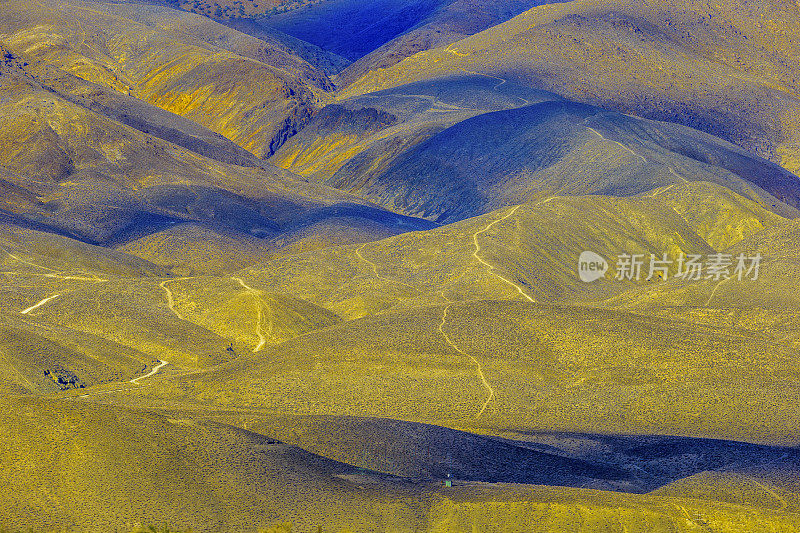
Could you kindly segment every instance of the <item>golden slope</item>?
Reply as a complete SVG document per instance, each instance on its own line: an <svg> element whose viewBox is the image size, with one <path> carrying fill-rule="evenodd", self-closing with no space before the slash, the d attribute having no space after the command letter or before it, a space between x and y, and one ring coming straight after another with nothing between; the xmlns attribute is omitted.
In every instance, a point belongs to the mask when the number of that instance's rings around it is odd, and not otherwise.
<svg viewBox="0 0 800 533"><path fill-rule="evenodd" d="M146 25L93 8L91 4L62 3L56 8L25 2L7 2L4 17L0 18L0 30L5 46L36 61L43 61L87 80L134 96L168 111L187 117L230 139L258 156L269 156L283 141L288 132L307 119L315 101L314 92L293 73L244 57L193 39L181 40L178 35L164 29Z"/></svg>
<svg viewBox="0 0 800 533"><path fill-rule="evenodd" d="M615 272L612 258L621 253L713 253L715 247L737 243L746 250L747 240L778 233L788 222L748 200L708 182L665 187L658 195L624 199L600 197L551 198L422 233L407 234L364 246L335 249L274 261L239 276L248 287L296 294L350 318L373 315L290 340L254 356L247 356L209 372L165 382L159 389L124 399L153 405L179 400L290 413L391 417L499 432L514 429L538 430L556 427L568 431L676 434L794 444L793 376L797 347L789 340L734 323L699 324L682 316L689 307L668 310L656 317L582 307L564 307L539 303L551 301L595 301L623 293L603 305L619 305L642 287L682 297L672 281L618 282L609 279ZM611 271L606 280L589 285L577 280L578 255L589 248L612 260ZM685 294L704 294L708 283L685 284Z"/></svg>
<svg viewBox="0 0 800 533"><path fill-rule="evenodd" d="M275 255L274 249L268 241L248 234L223 229L216 231L198 224L180 224L123 244L118 250L146 259L156 264L163 265L171 271L181 276L206 275L218 275L239 270ZM176 254L176 250L181 250L181 254Z"/></svg>
<svg viewBox="0 0 800 533"><path fill-rule="evenodd" d="M344 317L355 318L388 309L437 304L451 300L509 299L548 301L569 301L604 298L627 289L628 282L600 282L588 286L577 279L577 260L582 251L592 250L612 260L620 253L709 253L722 243L728 244L785 221L752 201L708 182L676 185L641 197L615 198L598 196L545 198L425 232L415 232L364 245L336 248L275 260L240 273L256 287L294 295L331 310Z"/></svg>
<svg viewBox="0 0 800 533"><path fill-rule="evenodd" d="M305 128L292 138L271 158L271 162L304 176L330 183L347 190L357 190L353 182L360 184L383 171L407 151L455 124L481 114L560 98L556 95L512 85L497 89L497 80L479 76L472 76L457 80L411 84L389 91L357 97L326 106L310 122ZM348 182L337 176L344 167L357 167L360 172Z"/></svg>
<svg viewBox="0 0 800 533"><path fill-rule="evenodd" d="M800 303L796 289L800 268L800 260L797 250L798 221L788 221L759 232L727 249L726 253L736 256L743 253L747 256L762 255L758 279L741 282L737 279L707 280L689 283L673 279L662 285L651 287L638 287L609 300L604 305L651 315L677 317L694 323L724 327L737 327L772 336L776 341L792 343L796 348L800 347L800 324L797 311Z"/></svg>
<svg viewBox="0 0 800 533"><path fill-rule="evenodd" d="M781 214L791 213L780 202L798 206L798 178L784 169L711 135L675 124L646 120L568 101L551 93L529 90L501 79L473 75L415 83L350 99L323 108L302 132L294 136L272 159L276 164L337 188L353 192L396 211L446 223L553 194L570 195L593 194L629 196L685 182L707 181L722 184L742 195L758 199Z"/></svg>
<svg viewBox="0 0 800 533"><path fill-rule="evenodd" d="M626 527L691 533L707 526L722 532L753 531L763 527L789 532L798 528L797 514L777 507L772 495L765 493L749 502L733 503L696 499L693 495L707 495L705 484L682 494L639 495L570 488L456 482L450 489L429 483L411 483L334 462L248 431L176 415L161 415L67 400L17 399L0 399L0 430L5 442L0 459L6 478L0 494L4 523L13 528L140 531L142 524L170 524L172 529L200 531L233 531L258 529L267 531L310 530L358 531L385 530L444 532L498 526L545 532L561 529L590 533L602 528ZM43 482L31 485L32 475ZM793 497L780 488L782 497Z"/></svg>
<svg viewBox="0 0 800 533"><path fill-rule="evenodd" d="M512 79L580 101L658 119L679 122L717 135L796 171L797 147L798 88L797 45L789 36L799 32L797 4L787 0L757 3L738 2L715 4L691 0L677 3L586 0L536 7L511 20L449 46L416 54L389 68L368 73L341 93L343 98L420 80L471 72Z"/></svg>
<svg viewBox="0 0 800 533"><path fill-rule="evenodd" d="M800 398L792 380L799 369L795 348L747 330L717 328L614 311L497 301L461 303L381 314L302 336L204 373L162 381L157 388L133 392L125 401L152 406L181 402L254 409L277 413L385 417L462 428L480 428L484 432L557 430L596 433L674 434L795 445L798 416L793 406Z"/></svg>
<svg viewBox="0 0 800 533"><path fill-rule="evenodd" d="M140 525L171 523L172 527L197 531L238 531L256 529L289 522L302 529L366 530L383 528L396 522L414 524L418 518L407 503L418 491L408 484L360 473L355 468L328 460L255 434L229 427L74 401L4 398L0 400L0 432L4 440L0 460L5 477L0 493L0 517L6 527L88 531L109 530L131 531Z"/></svg>
<svg viewBox="0 0 800 533"><path fill-rule="evenodd" d="M235 278L171 278L166 270L137 257L45 233L9 227L0 232L0 301L10 340L5 356L22 362L26 369L20 372L34 383L23 380L22 385L31 390L41 390L41 373L52 365L59 365L76 374L81 383L88 384L131 376L156 359L186 367L207 366L320 327L336 323L339 319L330 312L291 297L263 292L244 286ZM115 350L120 352L121 360L108 356ZM83 361L87 356L98 361Z"/></svg>
<svg viewBox="0 0 800 533"><path fill-rule="evenodd" d="M43 229L66 233L91 242L118 245L167 229L177 222L196 222L217 233L228 231L266 238L294 232L348 210L353 220L352 233L363 234L366 226L378 221L379 230L366 229L381 236L398 233L398 221L428 227L381 210L354 196L317 184L312 184L274 166L245 158L246 168L222 162L243 158L208 130L197 126L187 120L171 120L168 112L152 113L147 105L130 103L132 99L109 97L108 91L97 90L51 71L19 67L0 76L0 123L3 127L0 137L8 148L0 156L0 184L7 193L2 204L12 222L34 224ZM185 145L198 151L170 143L173 133ZM346 224L339 230L345 241L351 232ZM137 121L125 119L138 112ZM42 83L53 83L55 90ZM203 157L202 152L219 160ZM155 136L146 132L156 129Z"/></svg>

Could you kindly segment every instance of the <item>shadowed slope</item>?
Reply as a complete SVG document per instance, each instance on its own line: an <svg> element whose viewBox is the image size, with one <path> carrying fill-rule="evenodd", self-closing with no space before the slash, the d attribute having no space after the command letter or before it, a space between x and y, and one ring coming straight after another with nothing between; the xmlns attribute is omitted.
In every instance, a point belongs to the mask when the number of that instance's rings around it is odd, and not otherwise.
<svg viewBox="0 0 800 533"><path fill-rule="evenodd" d="M167 270L140 258L106 248L91 245L54 234L20 228L12 225L0 224L0 267L5 272L17 271L53 279L69 275L80 276L89 281L95 281L109 276L114 277L132 278L169 275Z"/></svg>
<svg viewBox="0 0 800 533"><path fill-rule="evenodd" d="M76 528L83 530L131 529L136 524L168 524L197 531L235 531L269 527L279 523L293 522L297 528L380 529L398 521L413 525L419 518L406 498L417 496L410 485L389 478L362 473L353 467L319 457L259 435L229 427L71 401L0 399L0 428L5 438L0 457L5 479L0 495L4 526L48 529ZM37 482L31 485L32 474Z"/></svg>
<svg viewBox="0 0 800 533"><path fill-rule="evenodd" d="M162 27L150 26L94 8L92 4L62 2L54 8L35 3L9 1L0 22L0 30L4 35L4 46L35 61L42 61L90 81L139 98L151 104L199 123L228 138L259 157L267 157L310 116L315 103L314 89L301 79L302 71L292 71L240 56L190 36L177 34ZM311 66L299 59L307 69Z"/></svg>
<svg viewBox="0 0 800 533"><path fill-rule="evenodd" d="M713 5L693 0L678 3L621 1L611 3L590 0L536 7L511 20L449 46L416 54L389 68L368 73L345 90L344 96L363 94L420 80L436 78L471 71L510 79L561 94L567 98L656 119L678 122L717 135L795 171L798 167L796 126L799 106L797 95L800 72L796 67L797 45L789 36L798 34L798 13L796 4L789 0L764 3L737 2Z"/></svg>
<svg viewBox="0 0 800 533"><path fill-rule="evenodd" d="M526 301L594 301L618 294L621 302L640 284L668 289L670 282L619 282L608 279L589 285L577 280L576 267L579 253L590 248L610 259L621 252L649 254L708 253L739 242L763 229L785 224L785 220L738 195L707 182L665 188L653 197L619 199L599 197L550 198L426 232L416 232L373 243L332 248L275 259L229 277L120 279L103 276L103 282L84 273L75 281L66 273L47 271L43 281L24 289L6 286L7 302L21 312L44 301L29 313L46 322L100 336L160 359L188 366L206 366L252 351L258 352L299 335L337 324L340 316L351 319L388 310L405 310L451 302L452 308L441 307L436 331L452 354L482 375L482 364L448 328L460 301L501 298ZM480 381L483 411L492 405L494 385L486 375ZM701 282L689 288L691 294L710 294L709 285ZM37 280L35 267L26 267L24 279ZM613 264L609 278L617 271Z"/></svg>
<svg viewBox="0 0 800 533"><path fill-rule="evenodd" d="M320 222L346 208L359 234L376 221L385 226L375 233L379 237L432 225L376 209L353 196L304 181L267 163L257 163L221 142L202 140L208 132L184 119L172 121L167 112L147 113L147 105L78 83L71 77L47 70L48 79L66 98L48 89L19 62L0 78L2 138L8 148L0 157L0 185L9 192L4 195L2 207L10 222L38 224L44 229L54 229L90 242L118 245L170 227L179 222L196 222L219 232L233 231L267 239ZM240 158L251 167L239 167L212 160L146 133L154 128L154 133L170 139L176 130L190 148L225 160ZM132 122L127 111L146 111L137 121L135 129L117 121Z"/></svg>
<svg viewBox="0 0 800 533"><path fill-rule="evenodd" d="M504 432L505 437L479 435L438 426L378 418L276 415L221 412L216 415L220 419L334 459L365 468L420 479L442 479L469 480L534 482L541 476L552 476L547 484L571 485L575 482L594 489L644 493L672 483L704 471L715 471L722 475L738 474L743 477L770 474L774 477L792 472L799 457L797 449L756 445L738 442L665 436L602 435L550 432ZM576 461L564 474L553 472L559 458ZM527 457L523 450L538 452Z"/></svg>
<svg viewBox="0 0 800 533"><path fill-rule="evenodd" d="M225 137L179 115L174 114L130 96L88 81L42 63L27 65L24 72L30 82L72 103L113 120L168 142L176 144L201 155L225 163L252 167L265 166L263 162Z"/></svg>
<svg viewBox="0 0 800 533"><path fill-rule="evenodd" d="M158 387L125 398L137 405L170 405L176 400L266 410L278 413L383 417L463 428L477 427L486 432L558 430L564 431L686 435L789 445L798 443L795 428L800 421L793 405L800 399L792 377L800 370L796 347L743 329L704 327L682 321L640 316L617 311L565 307L509 301L452 304L443 323L445 306L387 313L350 322L296 338L258 354L246 356L207 372L161 382Z"/></svg>
<svg viewBox="0 0 800 533"><path fill-rule="evenodd" d="M623 252L657 255L687 253L706 254L787 221L753 202L715 184L699 182L675 185L641 197L618 198L595 196L549 198L506 209L425 232L415 232L364 245L335 248L279 259L247 269L240 274L258 287L295 295L332 310L343 317L355 318L388 309L432 305L452 300L509 299L570 302L603 299L631 288L630 282L605 280L592 284L582 283L577 276L577 262L582 251L593 250L612 261L609 278L617 273L612 259Z"/></svg>
<svg viewBox="0 0 800 533"><path fill-rule="evenodd" d="M270 16L259 21L260 25L268 26L313 44L351 60L360 58L402 33L417 25L443 5L450 4L452 0L423 1L419 0L374 0L367 3L354 0L326 0L315 5Z"/></svg>
<svg viewBox="0 0 800 533"><path fill-rule="evenodd" d="M704 523L718 532L754 531L766 525L789 532L798 526L797 515L786 509L775 510L775 499L766 492L742 505L690 498L708 491L710 484L699 484L683 495L638 495L556 487L456 482L451 488L411 483L326 459L251 432L177 415L162 416L104 405L100 406L65 400L6 399L0 400L0 428L5 440L0 456L6 479L0 493L5 523L12 527L103 529L129 530L142 523L165 523L198 531L234 531L275 526L304 530L366 531L394 529L401 525L415 531L469 530L473 526L483 529L493 526L524 527L526 531L546 533L569 523L570 531L591 532L600 527L640 527L689 533ZM46 481L31 488L33 474ZM795 497L781 488L781 498Z"/></svg>
<svg viewBox="0 0 800 533"><path fill-rule="evenodd" d="M472 37L453 42L522 10L527 0L377 0L327 0L272 20L360 61L338 79L355 82L336 98L330 76L348 61L245 20L237 23L251 35L160 5L69 0L54 5L7 0L0 7L0 275L0 527L99 531L136 529L143 522L199 531L247 531L289 522L296 531L716 531L800 531L800 495L798 446L800 370L798 178L776 165L796 166L798 10L791 0L707 5L698 1L583 0L539 7ZM759 280L674 280L674 271L621 281L621 253L659 257L720 252L763 256ZM586 284L577 275L579 255L590 249L610 261L605 278ZM695 126L771 158L774 164L697 129L633 117L625 111Z"/></svg>
<svg viewBox="0 0 800 533"><path fill-rule="evenodd" d="M344 164L326 183L338 188L353 191L393 209L442 222L451 222L553 194L594 194L629 196L689 181L716 182L752 199L762 201L781 214L792 213L781 201L793 206L800 206L800 179L774 164L752 156L728 143L697 131L671 124L646 121L584 105L565 102L546 102L517 109L484 114L458 123L409 149L377 172L365 172L364 156Z"/></svg>
<svg viewBox="0 0 800 533"><path fill-rule="evenodd" d="M781 202L796 206L800 200L800 178L721 139L675 124L646 120L564 100L555 94L527 89L498 77L466 75L415 83L337 102L322 109L303 131L288 141L270 161L315 180L363 196L395 210L447 223L552 194L597 194L626 196L690 181L707 181L722 184L750 198L761 198L778 213L791 214Z"/></svg>
<svg viewBox="0 0 800 533"><path fill-rule="evenodd" d="M98 8L165 31L178 32L182 40L197 40L251 59L300 75L310 85L319 89L328 90L333 88L328 77L337 73L350 63L342 57L273 29L260 26L252 20L243 18L217 22L199 14L157 6L147 2L130 2L123 4L97 4Z"/></svg>
<svg viewBox="0 0 800 533"><path fill-rule="evenodd" d="M338 85L345 87L371 72L390 67L410 56L423 51L451 44L503 22L535 6L554 2L547 0L450 0L411 29L401 34L357 60L336 77Z"/></svg>
<svg viewBox="0 0 800 533"><path fill-rule="evenodd" d="M416 83L389 90L340 101L323 108L302 131L290 139L270 160L277 165L318 181L331 182L336 174L341 187L356 190L384 171L406 152L433 136L462 121L489 112L516 108L528 104L561 99L556 95L509 84L498 85L498 80L480 76L464 76L450 80Z"/></svg>
<svg viewBox="0 0 800 533"><path fill-rule="evenodd" d="M624 470L597 462L584 461L550 453L554 450L535 450L511 441L505 441L441 427L393 420L326 416L301 416L269 417L259 420L249 420L245 423L254 431L278 438L319 454L361 467L416 479L443 479L450 477L456 480L557 485L568 486L606 485L615 488L629 488L630 478Z"/></svg>

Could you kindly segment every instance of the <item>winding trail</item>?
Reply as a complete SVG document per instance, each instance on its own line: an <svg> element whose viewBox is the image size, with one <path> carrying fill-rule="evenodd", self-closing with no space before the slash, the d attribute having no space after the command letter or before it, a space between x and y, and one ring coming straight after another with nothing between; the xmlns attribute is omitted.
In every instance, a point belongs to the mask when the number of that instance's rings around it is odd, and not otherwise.
<svg viewBox="0 0 800 533"><path fill-rule="evenodd" d="M752 479L753 482L768 493L778 501L780 506L778 510L782 511L788 508L788 503L786 499L779 495L776 491L764 484L754 479Z"/></svg>
<svg viewBox="0 0 800 533"><path fill-rule="evenodd" d="M475 259L488 268L490 273L516 289L524 298L531 302L536 302L536 300L524 292L521 286L497 273L495 267L480 257L481 248L478 239L478 235L483 234L497 224L506 220L514 214L522 206L518 205L510 210L505 216L492 222L482 229L473 234L473 242L475 249L472 255ZM545 201L548 201L553 198L551 198Z"/></svg>
<svg viewBox="0 0 800 533"><path fill-rule="evenodd" d="M166 294L167 302L168 307L171 311L177 318L181 320L185 320L178 312L175 308L175 303L174 294L172 290L166 285L171 282L178 281L186 278L181 278L179 279L174 279L166 280L160 283L160 287L164 290Z"/></svg>
<svg viewBox="0 0 800 533"><path fill-rule="evenodd" d="M462 71L468 74L480 76L500 81L500 83L494 86L493 89L494 91L498 91L500 87L507 83L507 79L474 71L470 71L459 67ZM529 104L530 102L520 97L515 97Z"/></svg>
<svg viewBox="0 0 800 533"><path fill-rule="evenodd" d="M56 294L46 298L31 306L19 312L21 313L19 314L26 315L44 305L50 301L57 298L61 296L61 294Z"/></svg>
<svg viewBox="0 0 800 533"><path fill-rule="evenodd" d="M165 366L169 365L170 363L162 360L158 360L158 365L153 368L149 373L129 380L130 384L141 385L138 381L149 378L155 375ZM121 392L127 392L137 390L133 388L123 388L121 389L116 389L97 391L90 392L79 396L79 398L86 399L92 396L97 396L105 394L111 394Z"/></svg>
<svg viewBox="0 0 800 533"><path fill-rule="evenodd" d="M482 386L488 391L488 396L475 418L479 418L482 416L490 402L495 399L495 392L484 374L482 364L473 356L465 352L453 342L444 330L446 324L448 313L453 304L445 306L443 313L441 322L438 327L440 333L448 345L456 352L461 355L469 358L475 364Z"/></svg>
<svg viewBox="0 0 800 533"><path fill-rule="evenodd" d="M482 249L478 237L488 231L493 227L511 217L523 204L512 207L503 217L493 221L481 229L477 230L472 236L474 250L471 256L482 265L487 267L489 273L515 289L520 295L528 301L533 303L537 303L536 299L532 297L523 290L522 286L514 282L497 272L496 267L481 257L481 253ZM365 257L362 252L369 243L365 243L354 251L357 258L369 266L376 278L385 282L404 286L414 290L420 294L426 293L418 287L393 279L385 277L379 274L377 265ZM544 200L533 205L533 207L537 207L546 203L556 198L556 196L552 196ZM440 291L441 297L449 302L451 301Z"/></svg>
<svg viewBox="0 0 800 533"><path fill-rule="evenodd" d="M461 67L457 67L462 71L468 74L486 77L500 81L500 83L493 87L493 91L498 91L500 87L508 82L507 79L474 71L470 71L465 69ZM445 50L450 53L455 55L458 57L465 57L470 54L463 54L455 50L451 49L452 44L456 43L451 43ZM509 95L520 100L526 105L530 105L532 103L530 101L524 98L514 95Z"/></svg>
<svg viewBox="0 0 800 533"><path fill-rule="evenodd" d="M37 276L63 280L73 280L99 282L107 282L107 279L101 278L95 276L91 277L83 276L69 276L59 275L57 270L28 261L12 253L2 246L0 246L0 249L11 258L16 261L42 270L47 271L47 273L41 273L37 274L33 273L17 272L5 272L5 274L11 274L31 276Z"/></svg>
<svg viewBox="0 0 800 533"><path fill-rule="evenodd" d="M455 55L459 57L466 57L470 55L469 53L462 53L457 50L452 49L452 46L458 42L455 42L450 44L445 48L445 51Z"/></svg>
<svg viewBox="0 0 800 533"><path fill-rule="evenodd" d="M630 153L640 159L646 164L655 163L644 156L634 151L630 148L620 142L612 140L607 138L595 129L585 124L586 120L585 119L583 126L598 136L604 141L614 143ZM690 182L677 172L673 167L665 163L659 163L666 166L668 170L674 177L687 184ZM664 192L674 186L674 182L662 190L658 190L649 198L652 198ZM644 148L644 145L640 140L639 142Z"/></svg>
<svg viewBox="0 0 800 533"><path fill-rule="evenodd" d="M263 329L264 315L263 309L264 303L261 297L263 293L259 290L253 288L246 284L245 281L237 277L230 278L235 281L250 294L252 295L255 301L257 313L257 322L255 332L259 341L252 353L256 353L263 349L267 341L267 337L264 333ZM268 333L271 337L274 325L273 320L270 320Z"/></svg>
<svg viewBox="0 0 800 533"><path fill-rule="evenodd" d="M645 164L649 163L649 160L640 154L636 153L632 149L625 145L620 142L612 140L607 138L598 131L592 127L585 125L583 126L601 138L600 139L604 141L613 143L621 147L643 161Z"/></svg>
<svg viewBox="0 0 800 533"><path fill-rule="evenodd" d="M96 283L104 283L108 282L108 279L96 277L76 276L63 276L55 274L50 273L48 274L29 274L33 276L38 276L63 280L88 281Z"/></svg>
<svg viewBox="0 0 800 533"><path fill-rule="evenodd" d="M675 505L678 509L682 511L688 521L706 531L714 531L710 527L694 518L693 518L685 507L676 503Z"/></svg>
<svg viewBox="0 0 800 533"><path fill-rule="evenodd" d="M365 248L370 243L366 243L354 251L355 254L358 258L369 266L373 272L373 275L378 279L390 283L401 285L412 289L421 294L425 294L418 287L396 280L384 277L379 274L375 263L365 258L362 253Z"/></svg>
<svg viewBox="0 0 800 533"><path fill-rule="evenodd" d="M648 197L649 198L654 198L659 195L664 193L675 186L675 184L674 183L665 187L657 189L653 194Z"/></svg>
<svg viewBox="0 0 800 533"><path fill-rule="evenodd" d="M385 95L363 95L358 98L378 99L392 97L404 98L421 99L430 101L432 105L437 106L442 110L451 111L457 111L461 110L472 111L476 110L472 108L467 108L450 104L447 103L431 95L412 94L400 93L392 93Z"/></svg>
<svg viewBox="0 0 800 533"><path fill-rule="evenodd" d="M690 182L681 175L676 172L672 166L667 165L667 167L671 174L676 177L680 179L683 183L687 184Z"/></svg>
<svg viewBox="0 0 800 533"><path fill-rule="evenodd" d="M723 279L717 283L713 290L712 291L705 304L705 307L709 307L717 291L721 286L721 285L727 281L734 278L729 278L727 279Z"/></svg>
<svg viewBox="0 0 800 533"><path fill-rule="evenodd" d="M139 384L139 380L146 379L153 376L159 372L163 367L169 364L167 361L158 360L159 364L152 369L149 373L139 377L130 380L129 382L135 384Z"/></svg>

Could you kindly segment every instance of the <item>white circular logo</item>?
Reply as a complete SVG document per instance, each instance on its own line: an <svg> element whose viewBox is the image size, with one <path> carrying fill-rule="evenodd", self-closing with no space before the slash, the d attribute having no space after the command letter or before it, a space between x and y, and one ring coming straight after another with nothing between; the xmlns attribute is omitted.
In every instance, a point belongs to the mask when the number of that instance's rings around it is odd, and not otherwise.
<svg viewBox="0 0 800 533"><path fill-rule="evenodd" d="M590 251L585 251L580 255L578 269L580 278L583 282L590 283L604 277L609 267L608 263L602 256Z"/></svg>

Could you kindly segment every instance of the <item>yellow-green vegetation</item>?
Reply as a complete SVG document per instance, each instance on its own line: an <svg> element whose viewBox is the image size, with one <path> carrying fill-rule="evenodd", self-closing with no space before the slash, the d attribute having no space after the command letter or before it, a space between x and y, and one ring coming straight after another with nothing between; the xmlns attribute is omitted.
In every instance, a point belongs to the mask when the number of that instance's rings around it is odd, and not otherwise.
<svg viewBox="0 0 800 533"><path fill-rule="evenodd" d="M506 78L560 94L570 99L609 107L643 116L679 122L709 131L796 171L798 95L797 43L790 36L798 34L798 7L793 1L708 3L704 1L660 2L582 0L538 6L512 19L450 45L420 52L388 68L368 71L339 94L345 98L418 81L473 72Z"/></svg>
<svg viewBox="0 0 800 533"><path fill-rule="evenodd" d="M395 523L415 524L417 519L408 500L420 498L418 488L401 482L370 483L368 474L363 484L344 477L359 474L355 468L322 458L262 436L227 426L138 412L80 401L3 398L0 402L0 415L4 445L0 451L4 480L0 493L5 527L82 531L130 530L141 524L172 524L175 528L202 531L264 530L278 523L293 522L299 530L314 530L318 524L335 531L380 529Z"/></svg>
<svg viewBox="0 0 800 533"><path fill-rule="evenodd" d="M351 241L352 234L359 235L355 243L396 234L408 228L431 227L375 208L358 197L315 184L262 162L208 129L137 100L113 94L106 89L42 66L28 65L12 54L12 68L3 67L0 82L1 140L10 147L0 157L0 185L4 192L0 205L18 221L46 230L62 232L86 241L118 246L136 240L131 249L140 255L187 274L189 266L165 258L159 236L150 236L166 230L160 237L170 239L178 222L193 222L204 227L178 234L183 250L198 247L196 254L218 256L198 271L218 272L236 269L262 257L266 250L280 248L281 242L267 242L271 238L294 243L308 227L335 219L329 239L320 239L316 247ZM240 259L222 259L212 245L200 245L208 234L219 235L218 246L231 246L228 254L240 253ZM346 208L350 220L343 220L340 211ZM399 228L395 220L407 224Z"/></svg>
<svg viewBox="0 0 800 533"><path fill-rule="evenodd" d="M276 164L332 186L356 193L399 212L447 223L554 194L567 195L595 194L629 196L683 183L704 181L721 184L784 215L795 213L782 203L797 205L796 177L778 166L751 155L719 139L685 127L636 118L562 100L558 95L525 89L500 79L475 77L422 82L351 99L324 108L303 131L283 146L273 159Z"/></svg>
<svg viewBox="0 0 800 533"><path fill-rule="evenodd" d="M296 531L469 531L473 525L479 529L592 532L622 526L648 531L699 531L708 526L717 531L793 531L798 527L796 509L797 491L769 480L748 477L742 484L763 485L760 496L753 488L750 500L733 502L713 479L687 492L641 495L578 489L456 481L449 489L430 483L413 483L338 463L254 433L220 424L174 415L157 415L69 400L21 399L4 398L0 403L1 428L13 427L15 432L4 432L0 460L6 477L0 496L15 513L3 520L12 529L92 531L114 528L141 532L140 524L175 524L168 530L217 531L247 530ZM704 501L691 497L708 489ZM31 491L30 479L37 479L37 491Z"/></svg>
<svg viewBox="0 0 800 533"><path fill-rule="evenodd" d="M497 80L478 76L455 83L451 81L411 84L396 90L355 98L327 106L297 135L291 138L270 160L277 165L320 181L335 182L337 187L350 190L362 187L367 178L386 170L392 162L409 150L455 124L484 113L517 107L521 105L557 99L556 95L518 87L496 92ZM346 166L356 166L359 173L347 181L336 175Z"/></svg>
<svg viewBox="0 0 800 533"><path fill-rule="evenodd" d="M489 531L527 531L541 533L560 531L587 533L601 531L667 531L684 532L717 531L721 532L766 531L792 532L799 528L795 514L777 515L771 510L759 510L751 507L709 503L687 498L667 498L551 490L545 489L540 492L512 491L500 499L488 494L476 501L453 500L447 499L432 508L430 517L431 531L440 532L468 531L472 528Z"/></svg>
<svg viewBox="0 0 800 533"><path fill-rule="evenodd" d="M21 2L6 2L0 26L4 46L32 61L43 61L89 81L138 98L170 112L190 119L230 139L258 156L269 156L297 126L307 119L315 104L315 91L321 90L306 85L296 74L260 61L244 57L188 36L184 39L164 28L143 24L92 4L64 3L57 10L37 3Z"/></svg>
<svg viewBox="0 0 800 533"><path fill-rule="evenodd" d="M241 273L257 287L292 294L352 319L383 310L414 307L453 301L489 299L517 299L523 301L569 301L596 300L629 288L629 283L604 281L589 286L577 279L576 266L581 251L592 250L610 259L621 252L651 254L710 253L770 227L784 224L785 220L748 199L708 182L673 185L638 197L618 198L597 196L545 198L424 232L414 232L367 244L326 249L267 262Z"/></svg>
<svg viewBox="0 0 800 533"><path fill-rule="evenodd" d="M328 0L254 20L278 2L111 2L67 0L58 4L0 0L0 306L0 528L46 531L229 532L492 531L791 532L800 530L800 387L800 251L800 195L797 158L798 7L788 0L717 4L582 0L537 6L526 0ZM677 278L677 258L716 254L759 256L758 279ZM624 278L620 254L673 260L670 269ZM593 283L580 280L578 260L588 250L608 260L608 270Z"/></svg>
<svg viewBox="0 0 800 533"><path fill-rule="evenodd" d="M297 9L310 4L317 3L321 0L216 0L212 1L206 0L177 0L181 9L204 15L216 20L228 21L233 19L246 18L256 18L261 16L285 12L293 9Z"/></svg>
<svg viewBox="0 0 800 533"><path fill-rule="evenodd" d="M209 228L194 224L186 224L172 227L157 233L148 235L126 243L118 249L127 253L144 258L156 264L163 265L179 275L188 276L199 274L209 274L216 275L236 271L273 256L274 252L272 247L262 239L248 234L225 231L218 233ZM183 254L176 256L175 250L184 250Z"/></svg>
<svg viewBox="0 0 800 533"><path fill-rule="evenodd" d="M608 301L603 304L650 315L673 317L703 325L710 325L726 328L733 327L769 335L778 341L788 343L798 349L800 340L797 313L798 304L797 277L800 273L800 265L796 247L798 231L798 221L791 221L761 231L731 247L728 252L732 254L761 254L763 258L758 280L741 283L736 280L704 280L698 283L689 283L671 280L660 286L637 288Z"/></svg>
<svg viewBox="0 0 800 533"><path fill-rule="evenodd" d="M255 356L247 355L210 372L171 379L130 399L146 398L145 406L179 397L182 401L292 413L382 417L498 432L510 429L536 431L553 428L565 431L689 435L796 445L797 393L791 383L797 371L796 347L743 329L724 329L612 311L530 304L526 302L477 302L382 314L290 340Z"/></svg>
<svg viewBox="0 0 800 533"><path fill-rule="evenodd" d="M4 226L0 232L1 314L4 321L2 357L9 371L5 376L16 389L41 392L88 385L121 378L130 379L157 358L181 367L207 366L320 327L331 325L339 320L333 313L292 297L253 289L237 278L176 278L164 269L137 257L45 233Z"/></svg>
<svg viewBox="0 0 800 533"><path fill-rule="evenodd" d="M703 305L715 289L708 283L686 284L677 290L662 282L582 284L574 275L578 253L587 247L609 256L618 251L707 253L724 249L764 252L766 274L777 259L797 257L791 245L796 225L721 185L701 182L666 186L636 197L550 197L433 230L409 233L374 243L341 246L275 259L233 274L167 277L159 267L127 255L29 231L8 230L3 310L20 325L5 335L4 353L12 375L4 390L16 393L75 389L74 374L85 387L40 404L48 410L79 406L99 417L117 403L129 405L131 416L141 417L139 408L179 410L157 424L193 428L209 417L346 462L363 462L336 442L313 441L314 431L286 432L287 423L263 423L276 415L372 416L423 422L520 440L528 432L547 430L689 435L796 445L796 346L768 328L686 318L685 313L725 314ZM470 481L460 493L433 497L433 489L413 485L410 496L387 495L390 485L356 472L343 479L383 495L367 516L350 513L346 526L355 531L374 528L374 522L412 524L428 530L462 530L466 524L513 523L546 528L566 523L575 531L594 531L602 525L636 523L690 531L705 522L733 531L767 521L780 531L794 528L792 511L773 509L774 495L794 491L757 477L768 489L739 502L705 480L691 489L704 503L677 496L604 496L598 504L595 492L523 492L504 498L505 490ZM220 520L253 520L244 501L228 495L225 510L197 496L207 489L194 486L177 491L203 511L182 508L180 517L199 516L189 524L195 530L221 530ZM96 509L123 509L120 515L176 523L168 496L146 489L147 512L123 499L95 508L88 503L58 513L91 517L93 525L112 519ZM264 495L277 517L313 524L345 524L334 517L365 502L362 492L324 507L324 519L292 503ZM682 293L704 301L644 314L589 307L592 302L625 307L644 291L662 287L677 299ZM52 356L40 328L58 343L85 348ZM120 442L104 422L85 433ZM149 368L158 372L135 384L98 383L144 375ZM48 383L40 374L55 363L66 369ZM108 346L127 346L130 359L111 358ZM60 247L76 250L59 271ZM81 484L78 491L53 497L68 502L87 491ZM267 486L298 487L295 477L290 483L271 478ZM157 457L172 457L171 445L159 444ZM39 359L26 359L30 344L38 346ZM153 484L164 477L156 471L144 476ZM365 463L370 468L392 472L387 465ZM36 522L21 513L20 527ZM753 285L729 283L743 292ZM138 448L130 457L148 456ZM155 359L171 363L157 369ZM130 424L142 432L138 418Z"/></svg>

